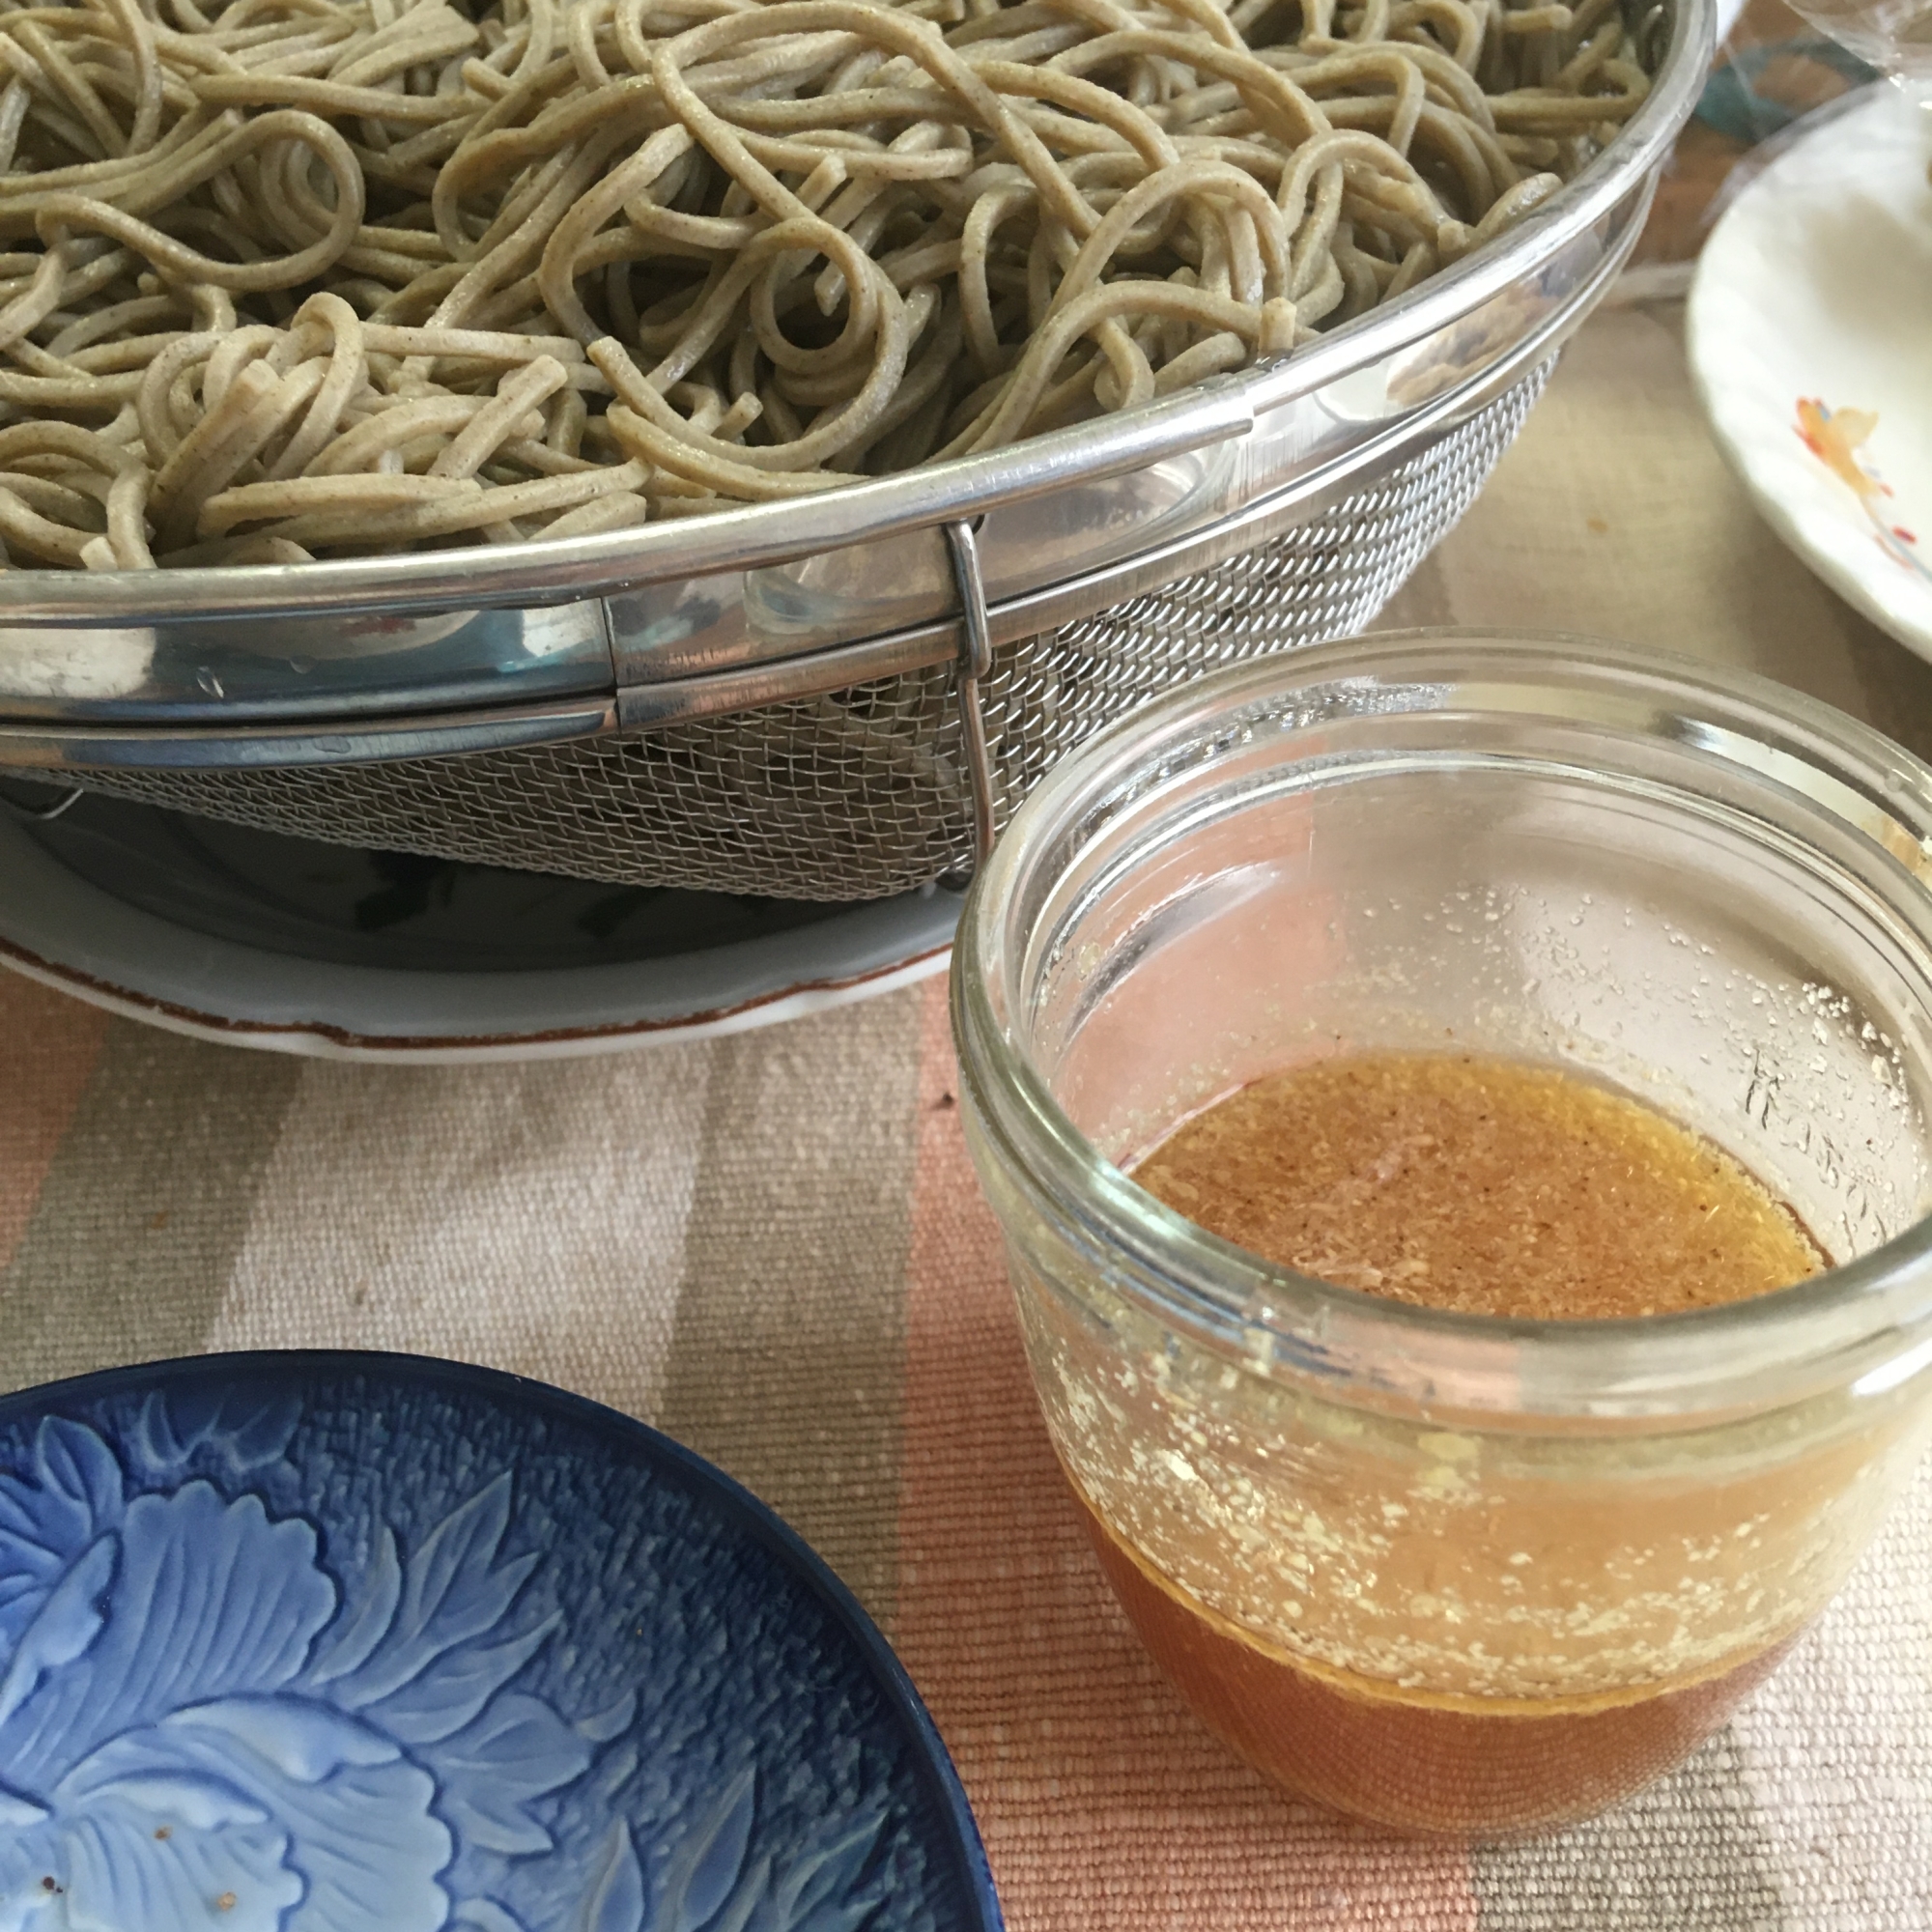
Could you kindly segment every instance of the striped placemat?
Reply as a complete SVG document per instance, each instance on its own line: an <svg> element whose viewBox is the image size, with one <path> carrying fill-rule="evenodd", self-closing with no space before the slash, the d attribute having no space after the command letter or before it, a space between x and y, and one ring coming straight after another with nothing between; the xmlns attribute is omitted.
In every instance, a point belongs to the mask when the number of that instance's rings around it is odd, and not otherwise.
<svg viewBox="0 0 1932 1932"><path fill-rule="evenodd" d="M939 982L772 1031L594 1061L476 1068L355 1067L200 1044L136 1026L0 975L0 1362L14 1386L133 1359L243 1347L346 1346L410 1350L495 1364L560 1383L650 1420L721 1463L779 1508L845 1576L886 1628L929 1701L973 1797L1014 1932L1921 1932L1932 1925L1932 1480L1922 1480L1841 1602L1738 1721L1686 1769L1618 1814L1540 1843L1488 1852L1397 1842L1290 1806L1201 1731L1143 1658L1108 1596L1059 1482L1026 1378L996 1236L964 1157ZM1592 324L1478 509L1415 582L1390 620L1540 623L1609 631L1764 666L1920 741L1932 720L1932 674L1846 611L1757 526L1695 424L1668 316L1624 311Z"/></svg>

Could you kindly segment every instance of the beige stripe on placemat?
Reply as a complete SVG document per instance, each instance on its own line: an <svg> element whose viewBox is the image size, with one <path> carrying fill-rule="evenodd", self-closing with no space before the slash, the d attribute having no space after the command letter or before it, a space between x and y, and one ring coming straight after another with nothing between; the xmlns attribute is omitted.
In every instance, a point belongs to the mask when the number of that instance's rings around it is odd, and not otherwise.
<svg viewBox="0 0 1932 1932"><path fill-rule="evenodd" d="M655 1421L737 1477L799 1529L883 1622L893 1615L906 1261L911 1203L920 995L910 990L718 1043L670 1358Z"/></svg>
<svg viewBox="0 0 1932 1932"><path fill-rule="evenodd" d="M1508 1847L1479 1848L1471 1860L1483 1932L1816 1932L1806 1921L1791 1922L1784 1914L1770 1853L1733 1735L1724 1731L1680 1770L1616 1811L1545 1839Z"/></svg>
<svg viewBox="0 0 1932 1932"><path fill-rule="evenodd" d="M57 1151L12 1262L0 1276L0 1373L9 1386L19 1386L116 1364L199 1350L222 1298L298 1077L298 1065L281 1056L201 1043L118 1019L107 1030L98 1063Z"/></svg>
<svg viewBox="0 0 1932 1932"><path fill-rule="evenodd" d="M352 1347L412 1351L482 1362L550 1380L640 1415L652 1409L668 1343L713 1049L682 1043L602 1059L478 1067L423 1068L312 1063L306 1066L210 1343L211 1347Z"/></svg>
<svg viewBox="0 0 1932 1932"><path fill-rule="evenodd" d="M1932 1462L1928 1462L1836 1603L1735 1721L1746 1775L1788 1900L1792 1924L1802 1932L1904 1932L1932 1926Z"/></svg>

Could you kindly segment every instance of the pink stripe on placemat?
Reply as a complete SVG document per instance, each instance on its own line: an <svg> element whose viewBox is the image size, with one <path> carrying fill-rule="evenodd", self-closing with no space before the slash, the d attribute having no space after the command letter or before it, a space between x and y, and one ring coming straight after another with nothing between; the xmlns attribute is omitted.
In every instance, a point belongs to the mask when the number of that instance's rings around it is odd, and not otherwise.
<svg viewBox="0 0 1932 1932"><path fill-rule="evenodd" d="M1195 1722L1146 1658L1107 1591L1059 1475L1027 1378L997 1231L980 1194L962 1142L943 984L934 983L924 1002L909 1297L895 1644L947 1739L980 1824L1012 1932L1286 1932L1304 1925L1329 1932L1474 1932L1477 1919L1466 1857L1456 1849L1378 1839L1287 1803Z"/></svg>
<svg viewBox="0 0 1932 1932"><path fill-rule="evenodd" d="M61 1140L71 1123L97 1062L109 1018L107 1013L10 972L0 971L0 1269L11 1261L29 1221Z"/></svg>

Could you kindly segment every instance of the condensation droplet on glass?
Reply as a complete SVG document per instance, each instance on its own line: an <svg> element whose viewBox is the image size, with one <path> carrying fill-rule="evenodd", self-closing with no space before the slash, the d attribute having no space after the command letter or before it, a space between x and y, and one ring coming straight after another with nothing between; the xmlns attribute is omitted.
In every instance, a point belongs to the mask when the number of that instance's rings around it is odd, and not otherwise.
<svg viewBox="0 0 1932 1932"><path fill-rule="evenodd" d="M203 693L213 697L219 698L225 695L221 681L210 668L202 668L196 673L196 684Z"/></svg>

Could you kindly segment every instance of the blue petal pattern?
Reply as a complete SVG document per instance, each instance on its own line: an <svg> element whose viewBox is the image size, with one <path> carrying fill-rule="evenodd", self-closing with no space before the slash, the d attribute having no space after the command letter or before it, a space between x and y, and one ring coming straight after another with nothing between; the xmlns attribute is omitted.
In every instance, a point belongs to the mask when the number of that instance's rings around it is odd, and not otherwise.
<svg viewBox="0 0 1932 1932"><path fill-rule="evenodd" d="M613 1826L606 1842L602 1861L584 1900L580 1918L572 1932L640 1932L644 1922L645 1900L642 1873L629 1827L621 1821Z"/></svg>
<svg viewBox="0 0 1932 1932"><path fill-rule="evenodd" d="M611 1579L582 1616L554 1584L535 1585L542 1558L518 1529L518 1458L486 1464L385 1520L406 1491L358 1489L357 1463L296 1395L204 1379L185 1395L147 1391L110 1426L66 1413L42 1415L28 1436L0 1437L0 1932L939 1932L903 1817L891 1837L860 1746L840 1746L826 1774L717 1755L698 1702L731 1643L730 1631L682 1596L672 1563L661 1629L672 1651L654 1662L620 1581L662 1535L611 1545ZM665 1783L666 1753L695 1755L695 1782ZM781 1621L756 1638L770 1659L800 1634ZM319 1516L310 1466L327 1468L330 1507ZM602 1634L585 1652L582 1621Z"/></svg>
<svg viewBox="0 0 1932 1932"><path fill-rule="evenodd" d="M754 1777L747 1769L723 1792L708 1817L687 1838L669 1868L660 1914L668 1932L702 1932L717 1918L738 1885L744 1867L753 1818Z"/></svg>

